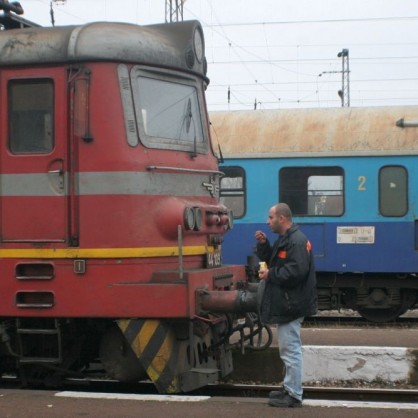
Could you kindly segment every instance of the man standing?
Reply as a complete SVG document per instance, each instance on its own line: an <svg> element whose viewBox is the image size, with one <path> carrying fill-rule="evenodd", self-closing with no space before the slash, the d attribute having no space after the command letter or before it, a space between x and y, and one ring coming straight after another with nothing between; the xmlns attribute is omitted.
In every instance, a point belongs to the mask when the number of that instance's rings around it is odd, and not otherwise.
<svg viewBox="0 0 418 418"><path fill-rule="evenodd" d="M279 407L300 407L302 403L302 384L303 362L300 329L305 316L315 315L317 308L317 300L316 281L313 256L310 242L293 222L291 210L287 204L280 203L270 208L267 223L272 231L280 235L272 247L263 231L256 231L255 236L257 243L257 254L260 259L268 263L268 269L259 272L260 279L265 281L265 289L261 306L261 321L266 324L277 324L278 339L280 356L285 366L284 387L282 391L271 391L269 397L269 405Z"/></svg>

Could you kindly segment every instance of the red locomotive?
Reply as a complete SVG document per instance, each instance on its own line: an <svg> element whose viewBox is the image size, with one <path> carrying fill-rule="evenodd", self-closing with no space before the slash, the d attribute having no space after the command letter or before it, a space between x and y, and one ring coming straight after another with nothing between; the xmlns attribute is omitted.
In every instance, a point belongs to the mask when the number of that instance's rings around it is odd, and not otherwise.
<svg viewBox="0 0 418 418"><path fill-rule="evenodd" d="M37 27L19 16L15 5L3 2L4 13L0 17L0 132L0 373L15 372L28 382L37 381L51 383L64 376L77 375L98 359L110 377L126 381L138 380L148 375L161 392L188 391L218 379L233 370L228 340L233 329L229 312L255 310L256 292L250 292L244 266L221 266L220 248L225 232L232 227L232 214L219 200L220 171L210 141L204 91L207 85L203 30L197 21L143 27L121 23L100 23L52 28Z"/></svg>

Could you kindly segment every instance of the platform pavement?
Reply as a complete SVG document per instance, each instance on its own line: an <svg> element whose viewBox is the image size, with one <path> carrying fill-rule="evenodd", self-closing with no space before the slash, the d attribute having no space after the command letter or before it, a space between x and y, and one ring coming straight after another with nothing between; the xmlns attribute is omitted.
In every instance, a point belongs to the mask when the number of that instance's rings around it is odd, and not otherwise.
<svg viewBox="0 0 418 418"><path fill-rule="evenodd" d="M1 389L0 394L0 416L18 418L72 418L80 416L91 418L135 418L139 417L204 418L223 416L230 418L252 418L256 417L271 418L336 418L355 418L362 416L369 418L417 418L417 403L412 403L364 402L326 401L306 399L303 407L296 410L289 408L280 409L268 406L265 398L247 396L242 398L212 397L187 397L180 395L152 395L79 392L66 392Z"/></svg>

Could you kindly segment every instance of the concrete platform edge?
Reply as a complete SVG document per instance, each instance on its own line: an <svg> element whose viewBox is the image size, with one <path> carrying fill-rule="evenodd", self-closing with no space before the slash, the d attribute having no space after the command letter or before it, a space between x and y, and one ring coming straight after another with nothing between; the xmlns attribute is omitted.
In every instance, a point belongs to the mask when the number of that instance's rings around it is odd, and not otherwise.
<svg viewBox="0 0 418 418"><path fill-rule="evenodd" d="M303 346L304 364L304 382L330 380L357 380L374 381L379 380L387 382L400 382L417 383L418 349L414 349L399 347L371 347L363 346L359 347L351 346Z"/></svg>
<svg viewBox="0 0 418 418"><path fill-rule="evenodd" d="M335 381L362 381L371 382L378 381L394 383L399 382L418 386L418 348L354 346L331 346L303 345L304 369L303 384ZM277 346L263 351L248 351L244 354L238 352L234 353L234 371L228 380L239 381L251 381L269 384L281 382L283 375L283 365L280 359Z"/></svg>

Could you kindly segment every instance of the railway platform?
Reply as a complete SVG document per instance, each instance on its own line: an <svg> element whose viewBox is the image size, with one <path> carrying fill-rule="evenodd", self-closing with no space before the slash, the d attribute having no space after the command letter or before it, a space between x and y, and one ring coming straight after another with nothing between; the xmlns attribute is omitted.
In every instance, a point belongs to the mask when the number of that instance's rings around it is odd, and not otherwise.
<svg viewBox="0 0 418 418"><path fill-rule="evenodd" d="M303 381L305 385L314 384L330 384L339 381L349 384L359 381L364 382L380 382L390 384L403 384L418 387L418 326L400 328L368 326L344 326L330 325L326 327L308 327L302 328L301 334L304 358L304 374ZM244 354L238 349L234 354L234 371L228 381L269 383L279 383L283 375L283 367L278 352L276 330L273 326L273 341L270 347L263 351L253 351L246 349Z"/></svg>

